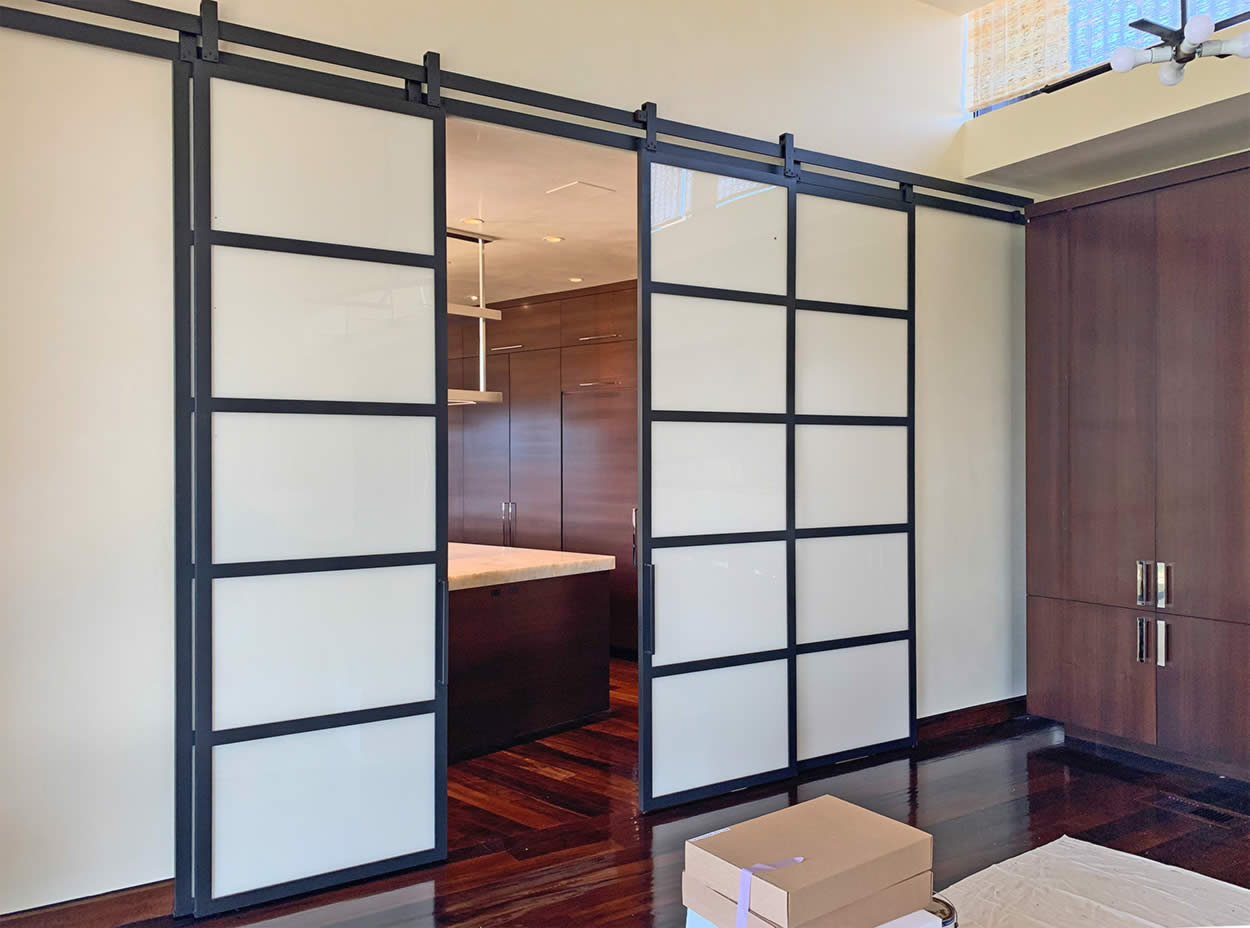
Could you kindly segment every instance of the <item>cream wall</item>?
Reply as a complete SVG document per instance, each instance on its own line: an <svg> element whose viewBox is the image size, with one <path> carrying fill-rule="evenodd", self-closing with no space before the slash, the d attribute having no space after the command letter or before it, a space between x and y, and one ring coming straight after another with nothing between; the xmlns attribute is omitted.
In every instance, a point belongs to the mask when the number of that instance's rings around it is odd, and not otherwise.
<svg viewBox="0 0 1250 928"><path fill-rule="evenodd" d="M16 749L1 771L0 913L172 876L172 454L171 450L168 64L0 30L0 125L17 128L0 149L6 170L4 240L3 408L10 444L2 471L6 521L4 582L3 735ZM427 49L441 51L446 68L625 108L653 99L666 117L764 138L793 130L799 145L906 169L958 177L962 27L958 17L913 0L804 3L643 0L626 5L544 0L416 7L400 0L223 0L222 18L414 61ZM921 715L1021 694L1021 560L1000 550L1023 550L1023 524L1017 491L1023 423L1017 403L998 394L1019 362L1015 307L999 300L965 308L958 298L967 266L945 259L921 265L938 283L943 308L931 310L921 290L918 369ZM971 461L988 481L985 494L965 482L950 494ZM975 673L951 656L958 641L976 651ZM985 247L1004 264L1016 259L996 239Z"/></svg>

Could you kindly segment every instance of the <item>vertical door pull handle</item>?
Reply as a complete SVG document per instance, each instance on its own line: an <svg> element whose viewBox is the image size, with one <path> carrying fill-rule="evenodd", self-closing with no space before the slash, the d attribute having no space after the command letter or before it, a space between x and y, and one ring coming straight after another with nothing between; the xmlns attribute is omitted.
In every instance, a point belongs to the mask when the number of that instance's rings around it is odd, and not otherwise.
<svg viewBox="0 0 1250 928"><path fill-rule="evenodd" d="M1145 617L1137 617L1136 621L1137 629L1137 642L1136 661L1139 663L1146 663L1148 659L1148 619Z"/></svg>
<svg viewBox="0 0 1250 928"><path fill-rule="evenodd" d="M1156 622L1156 663L1158 667L1166 667L1167 663L1167 652L1168 648L1167 639L1167 622L1159 618Z"/></svg>
<svg viewBox="0 0 1250 928"><path fill-rule="evenodd" d="M1137 586L1136 605L1150 605L1150 575L1151 561L1137 560L1136 565L1136 580Z"/></svg>
<svg viewBox="0 0 1250 928"><path fill-rule="evenodd" d="M449 676L449 582L442 579L439 583L440 590L439 609L441 614L439 618L441 630L441 645L439 659L438 685L447 685Z"/></svg>
<svg viewBox="0 0 1250 928"><path fill-rule="evenodd" d="M1172 565L1159 561L1156 565L1156 607L1163 608L1171 605L1170 591L1172 576Z"/></svg>
<svg viewBox="0 0 1250 928"><path fill-rule="evenodd" d="M638 565L638 546L637 523L637 515L638 511L637 507L633 507L631 511L632 538L631 545L632 552L631 559L632 567L636 569Z"/></svg>
<svg viewBox="0 0 1250 928"><path fill-rule="evenodd" d="M501 501L501 543L504 547L509 545L509 536L508 505L507 501Z"/></svg>
<svg viewBox="0 0 1250 928"><path fill-rule="evenodd" d="M516 542L517 514L516 503L510 500L508 504L509 510L509 546L515 546Z"/></svg>
<svg viewBox="0 0 1250 928"><path fill-rule="evenodd" d="M645 620L643 624L643 651L647 654L655 654L655 580L653 564L644 564L643 568L644 588L644 613Z"/></svg>

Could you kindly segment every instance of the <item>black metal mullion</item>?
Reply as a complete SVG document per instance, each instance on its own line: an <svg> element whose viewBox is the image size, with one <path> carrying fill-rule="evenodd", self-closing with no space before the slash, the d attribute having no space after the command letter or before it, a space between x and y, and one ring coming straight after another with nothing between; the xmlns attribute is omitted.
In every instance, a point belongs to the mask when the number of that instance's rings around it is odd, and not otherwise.
<svg viewBox="0 0 1250 928"><path fill-rule="evenodd" d="M903 193L909 207L907 218L907 295L908 311L907 328L907 488L908 604L910 744L915 745L917 738L917 652L916 629L917 607L916 546L916 494L915 490L916 432L915 376L916 354L916 204L913 190L905 185Z"/></svg>
<svg viewBox="0 0 1250 928"><path fill-rule="evenodd" d="M802 654L817 653L829 651L863 647L886 643L910 640L910 632L907 628L899 631L887 632L833 639L825 639L797 644L797 653Z"/></svg>
<svg viewBox="0 0 1250 928"><path fill-rule="evenodd" d="M246 413L259 414L307 414L438 418L439 411L445 404L361 401L311 400L278 399L235 397L212 397L200 403L200 409L210 412Z"/></svg>
<svg viewBox="0 0 1250 928"><path fill-rule="evenodd" d="M421 701L340 712L308 717L253 724L226 729L215 730L206 734L200 741L210 749L216 746L285 736L295 734L329 730L434 713L437 708L437 700L432 699Z"/></svg>
<svg viewBox="0 0 1250 928"><path fill-rule="evenodd" d="M273 236L214 229L208 231L206 237L208 242L215 245L296 254L426 268L435 268L437 264L437 254L425 254Z"/></svg>
<svg viewBox="0 0 1250 928"><path fill-rule="evenodd" d="M651 491L652 451L651 370L651 242L650 213L653 152L644 140L637 143L638 161L637 191L638 285L638 327L637 350L638 366L639 466L638 509L639 659L639 758L638 769L640 810L645 812L657 807L653 794L652 769L653 756L651 706L653 674L652 662L654 615L654 575L652 561L652 495ZM650 105L650 115L654 117L654 106Z"/></svg>
<svg viewBox="0 0 1250 928"><path fill-rule="evenodd" d="M797 538L816 538L839 537L881 534L900 534L910 531L910 523L890 523L882 524L801 528L797 529Z"/></svg>
<svg viewBox="0 0 1250 928"><path fill-rule="evenodd" d="M219 579L347 570L369 569L437 564L439 554L435 551L418 551L368 555L355 555L268 560L260 561L213 563L204 566L203 571L209 579Z"/></svg>
<svg viewBox="0 0 1250 928"><path fill-rule="evenodd" d="M754 652L740 653L653 666L651 670L652 679L716 670L776 661L789 660L793 658L793 648L787 647Z"/></svg>
<svg viewBox="0 0 1250 928"><path fill-rule="evenodd" d="M786 541L786 530L745 532L675 536L660 536L649 539L652 548L665 548L720 545Z"/></svg>
<svg viewBox="0 0 1250 928"><path fill-rule="evenodd" d="M796 456L797 400L796 396L797 360L797 183L792 180L787 189L786 309L786 583L787 674L789 765L797 773L798 755L798 665L797 638L797 569ZM793 136L783 136L783 145L789 153L793 146Z"/></svg>
<svg viewBox="0 0 1250 928"><path fill-rule="evenodd" d="M988 219L1023 225L1028 223L1024 212L1003 210L963 201L954 200L922 194L914 194L914 205L951 211Z"/></svg>
<svg viewBox="0 0 1250 928"><path fill-rule="evenodd" d="M772 305L787 305L787 297L785 293L773 294L705 286L654 281L651 285L651 293L681 296Z"/></svg>
<svg viewBox="0 0 1250 928"><path fill-rule="evenodd" d="M797 308L802 310L888 318L907 319L910 314L908 310L837 302L806 299L798 299Z"/></svg>

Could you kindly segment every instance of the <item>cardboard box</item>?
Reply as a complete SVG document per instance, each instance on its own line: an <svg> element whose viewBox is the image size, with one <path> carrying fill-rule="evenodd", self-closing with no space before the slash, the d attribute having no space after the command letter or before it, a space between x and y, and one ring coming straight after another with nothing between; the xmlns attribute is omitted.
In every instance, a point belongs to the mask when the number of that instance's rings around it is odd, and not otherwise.
<svg viewBox="0 0 1250 928"><path fill-rule="evenodd" d="M932 900L932 872L926 871L849 905L819 916L794 928L882 928L894 920L922 910ZM717 928L732 928L736 925L737 901L723 896L687 873L682 874L683 905ZM751 911L747 915L747 928L779 928L776 924Z"/></svg>
<svg viewBox="0 0 1250 928"><path fill-rule="evenodd" d="M685 852L686 876L732 902L736 912L742 870L762 864L775 868L756 871L750 877L750 911L775 927L796 928L919 877L898 898L919 899L919 904L863 925L869 928L927 904L930 898L918 888L927 882L931 894L932 838L920 830L830 796L822 796L686 842Z"/></svg>

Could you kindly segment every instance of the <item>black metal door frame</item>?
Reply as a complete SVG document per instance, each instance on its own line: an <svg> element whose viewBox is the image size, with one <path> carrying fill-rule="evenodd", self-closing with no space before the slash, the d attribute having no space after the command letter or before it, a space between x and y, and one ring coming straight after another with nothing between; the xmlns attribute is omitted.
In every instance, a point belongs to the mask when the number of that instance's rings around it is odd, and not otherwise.
<svg viewBox="0 0 1250 928"><path fill-rule="evenodd" d="M206 44L189 63L192 81L192 228L188 230L194 246L194 300L183 309L193 314L194 452L194 638L190 655L194 683L192 739L179 754L178 900L180 910L202 916L445 859L447 810L446 774L447 580L447 404L215 397L212 382L212 275L213 245L430 268L435 278L435 397L446 395L446 329L445 224L445 115L428 90L410 87L404 99L381 99L346 86L329 86L290 69L278 69L217 52ZM430 120L433 128L433 254L425 255L212 229L211 82L233 81L355 105L372 107ZM435 717L434 846L430 849L219 897L212 894L213 852L213 748L219 745L427 714ZM213 726L213 579L399 566L434 565L436 584L431 614L435 623L435 696L430 700L219 730ZM212 558L212 415L218 412L420 417L435 419L435 550L371 555L304 558L241 563L215 563Z"/></svg>
<svg viewBox="0 0 1250 928"><path fill-rule="evenodd" d="M992 189L795 147L791 134L767 141L661 118L653 103L631 111L442 70L437 53L428 53L420 64L312 41L218 19L216 0L202 0L199 15L130 0L45 0L50 4L170 32L177 40L0 5L0 27L169 60L172 80L174 293L172 303L175 391L176 780L176 915L192 912L193 816L191 789L197 717L194 708L197 634L192 591L220 565L195 565L193 551L204 525L192 532L196 485L195 394L210 395L211 384L198 382L205 370L195 349L204 336L192 311L194 219L190 165L193 159L191 107L191 81L216 69L219 76L355 104L418 113L422 104L436 111L436 171L445 175L444 117L450 114L640 153L639 170L649 179L649 163L658 155L721 173L758 172L789 188L791 241L788 259L788 411L785 416L792 473L793 425L805 419L793 415L793 309L809 307L794 298L793 214L796 192L810 193L878 205L901 199L909 213L909 314L914 311L914 208L922 205L1021 225L1032 199ZM378 864L230 898L230 907L246 905L289 892L301 892L423 861ZM294 66L219 50L222 41L379 76L379 80L342 77L311 66ZM915 716L914 468L909 468L910 627L913 721ZM909 457L914 458L914 319L909 326ZM334 254L337 246L275 240L251 243L314 254ZM793 539L815 530L793 530L793 486L788 488L788 528L776 536L789 542L788 563L793 570ZM445 320L438 314L437 389L446 386ZM445 305L445 241L438 239L435 270L438 305ZM436 562L439 579L446 578L446 517L440 508ZM640 479L649 473L649 444L640 401ZM789 595L790 652L805 653L794 641L793 574ZM638 227L641 283L647 250L644 218ZM436 220L445 224L445 188L436 184ZM446 408L434 410L441 447L446 427ZM445 95L448 90L500 102L497 106ZM817 758L785 768L786 773L837 758ZM446 455L439 457L439 486L446 487ZM647 627L646 595L640 600L640 632ZM649 320L639 314L640 338L649 339ZM207 285L196 266L196 289ZM441 789L441 814L445 826L445 788ZM438 506L445 507L445 492L439 491ZM403 87L381 81L402 79ZM373 414L397 414L379 407Z"/></svg>

